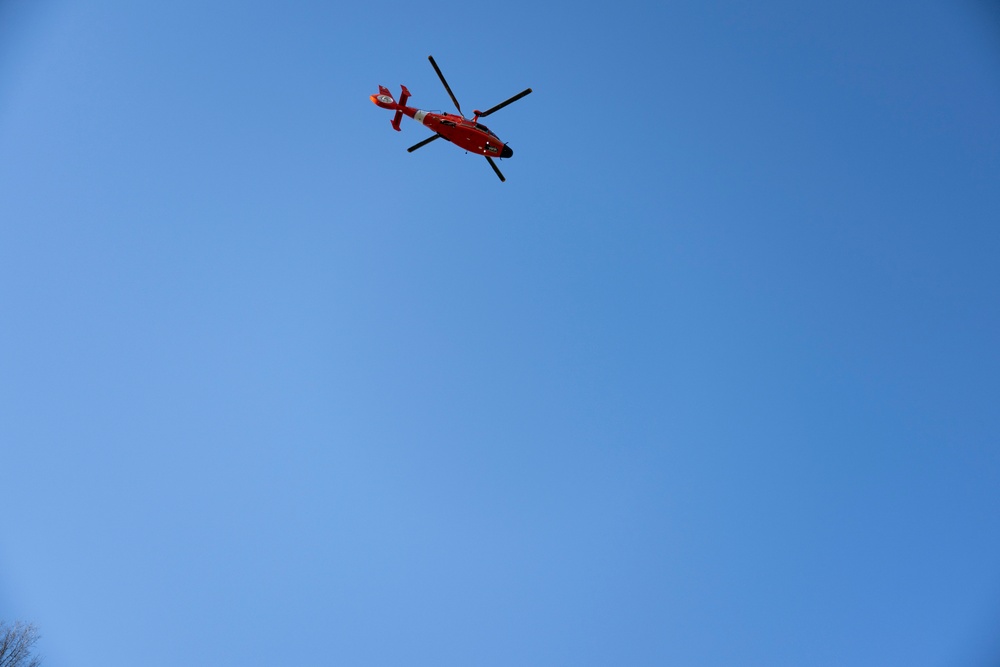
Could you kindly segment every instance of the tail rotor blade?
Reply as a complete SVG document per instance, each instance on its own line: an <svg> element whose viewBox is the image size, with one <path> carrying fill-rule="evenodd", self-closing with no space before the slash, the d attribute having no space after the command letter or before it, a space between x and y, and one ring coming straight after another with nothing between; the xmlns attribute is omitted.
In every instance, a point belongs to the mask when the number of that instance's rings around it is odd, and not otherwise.
<svg viewBox="0 0 1000 667"><path fill-rule="evenodd" d="M445 88L459 112L464 117L459 104L449 85L446 80L437 64L432 56L427 56L432 66L439 77Z"/></svg>
<svg viewBox="0 0 1000 667"><path fill-rule="evenodd" d="M505 178L491 157L485 156L490 165L494 171L501 181L501 182L505 182Z"/></svg>
<svg viewBox="0 0 1000 667"><path fill-rule="evenodd" d="M414 145L407 149L408 152L412 152L437 139L443 136L439 134L434 134L428 138Z"/></svg>
<svg viewBox="0 0 1000 667"><path fill-rule="evenodd" d="M522 98L531 93L533 89L529 88L499 104L478 115L480 118L485 117Z"/></svg>

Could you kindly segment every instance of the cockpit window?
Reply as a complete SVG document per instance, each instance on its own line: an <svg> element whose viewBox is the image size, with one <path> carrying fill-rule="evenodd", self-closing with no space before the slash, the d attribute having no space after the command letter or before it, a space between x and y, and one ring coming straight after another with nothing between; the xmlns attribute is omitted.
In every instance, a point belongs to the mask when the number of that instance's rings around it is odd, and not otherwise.
<svg viewBox="0 0 1000 667"><path fill-rule="evenodd" d="M492 136L496 137L496 136L489 128L484 125L477 123L476 126L477 129L486 132Z"/></svg>

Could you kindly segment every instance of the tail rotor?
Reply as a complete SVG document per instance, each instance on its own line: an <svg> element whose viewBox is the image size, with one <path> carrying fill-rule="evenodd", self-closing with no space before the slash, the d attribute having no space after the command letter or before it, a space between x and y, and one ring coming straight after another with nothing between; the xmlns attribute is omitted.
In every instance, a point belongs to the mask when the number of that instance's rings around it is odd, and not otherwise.
<svg viewBox="0 0 1000 667"><path fill-rule="evenodd" d="M403 115L403 111L410 94L406 86L401 86L401 93L399 101L394 100L389 90L383 86L379 85L379 94L370 96L371 101L381 108L392 110L396 112L391 122L392 127L397 131L401 131L400 123Z"/></svg>

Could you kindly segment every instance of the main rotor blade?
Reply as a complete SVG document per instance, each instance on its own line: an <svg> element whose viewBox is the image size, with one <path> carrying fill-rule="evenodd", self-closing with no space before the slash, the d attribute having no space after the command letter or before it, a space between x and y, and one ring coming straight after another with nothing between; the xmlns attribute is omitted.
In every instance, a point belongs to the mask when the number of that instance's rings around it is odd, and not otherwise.
<svg viewBox="0 0 1000 667"><path fill-rule="evenodd" d="M491 167L492 167L496 174L502 182L505 182L505 178L496 165L492 158L488 156L485 156Z"/></svg>
<svg viewBox="0 0 1000 667"><path fill-rule="evenodd" d="M407 149L408 152L412 152L437 139L443 136L439 134L434 134L428 138L414 145Z"/></svg>
<svg viewBox="0 0 1000 667"><path fill-rule="evenodd" d="M432 56L427 56L432 66L439 77L445 88L459 112L464 117L459 104L444 76Z"/></svg>
<svg viewBox="0 0 1000 667"><path fill-rule="evenodd" d="M524 97L532 92L532 88L528 88L520 93L495 106L480 114L479 115L480 118L485 117L506 106Z"/></svg>

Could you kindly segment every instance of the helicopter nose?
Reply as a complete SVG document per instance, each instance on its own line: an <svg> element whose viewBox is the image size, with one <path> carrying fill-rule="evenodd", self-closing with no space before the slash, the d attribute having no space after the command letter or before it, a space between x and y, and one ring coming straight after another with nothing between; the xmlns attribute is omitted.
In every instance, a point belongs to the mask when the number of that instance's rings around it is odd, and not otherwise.
<svg viewBox="0 0 1000 667"><path fill-rule="evenodd" d="M502 149L500 157L503 158L508 158L512 157L513 153L512 149L508 145L504 145L503 149Z"/></svg>

